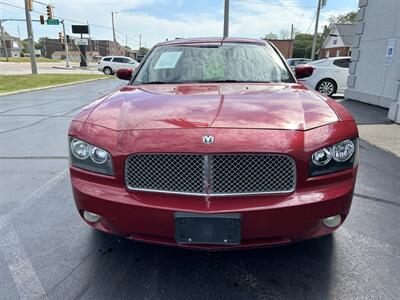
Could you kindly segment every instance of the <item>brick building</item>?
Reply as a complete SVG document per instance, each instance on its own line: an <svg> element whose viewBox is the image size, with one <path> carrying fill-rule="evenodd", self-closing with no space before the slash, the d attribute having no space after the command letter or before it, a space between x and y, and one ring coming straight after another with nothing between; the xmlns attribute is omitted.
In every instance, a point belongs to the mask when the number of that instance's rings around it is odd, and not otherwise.
<svg viewBox="0 0 400 300"><path fill-rule="evenodd" d="M292 58L293 56L293 46L294 40L292 39L269 39L271 40L267 40L277 47L282 54L286 59L288 58Z"/></svg>
<svg viewBox="0 0 400 300"><path fill-rule="evenodd" d="M89 61L92 61L91 57L116 55L117 56L127 56L127 52L125 48L116 42L111 41L107 40L89 40L89 45L86 46L86 53ZM65 58L64 49L64 45L57 39L43 38L43 56L50 58ZM68 44L68 48L70 55L79 57L79 52L78 48L72 40ZM132 56L132 49L128 54Z"/></svg>

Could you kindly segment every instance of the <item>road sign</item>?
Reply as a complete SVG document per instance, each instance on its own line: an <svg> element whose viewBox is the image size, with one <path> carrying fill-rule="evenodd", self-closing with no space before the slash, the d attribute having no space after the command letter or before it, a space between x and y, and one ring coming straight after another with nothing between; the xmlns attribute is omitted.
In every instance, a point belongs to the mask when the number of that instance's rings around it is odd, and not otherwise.
<svg viewBox="0 0 400 300"><path fill-rule="evenodd" d="M76 45L88 45L88 39L84 38L75 38L74 40Z"/></svg>
<svg viewBox="0 0 400 300"><path fill-rule="evenodd" d="M47 25L59 25L60 22L59 19L47 19Z"/></svg>

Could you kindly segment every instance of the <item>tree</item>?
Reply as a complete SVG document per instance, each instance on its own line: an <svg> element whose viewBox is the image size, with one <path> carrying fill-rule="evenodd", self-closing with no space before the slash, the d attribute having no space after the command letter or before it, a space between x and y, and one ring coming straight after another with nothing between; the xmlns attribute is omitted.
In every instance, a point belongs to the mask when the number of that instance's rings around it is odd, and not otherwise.
<svg viewBox="0 0 400 300"><path fill-rule="evenodd" d="M146 55L149 50L148 48L142 47L139 49L139 54L144 55Z"/></svg>
<svg viewBox="0 0 400 300"><path fill-rule="evenodd" d="M279 37L282 39L289 39L290 37L290 32L287 30L281 30L279 34Z"/></svg>
<svg viewBox="0 0 400 300"><path fill-rule="evenodd" d="M357 23L357 12L353 11L354 12L349 12L349 13L336 16L331 16L329 19L330 24L353 24Z"/></svg>
<svg viewBox="0 0 400 300"><path fill-rule="evenodd" d="M295 36L293 48L293 57L298 58L307 58L311 56L312 45L313 39L313 34L308 34L300 33ZM321 42L321 34L318 34L317 39L317 44L318 46Z"/></svg>
<svg viewBox="0 0 400 300"><path fill-rule="evenodd" d="M25 39L21 41L22 43L23 49L22 47L22 52L24 53L28 53L29 51L29 40L27 39Z"/></svg>
<svg viewBox="0 0 400 300"><path fill-rule="evenodd" d="M278 39L278 35L274 33L270 32L271 33L266 34L263 39L268 40Z"/></svg>

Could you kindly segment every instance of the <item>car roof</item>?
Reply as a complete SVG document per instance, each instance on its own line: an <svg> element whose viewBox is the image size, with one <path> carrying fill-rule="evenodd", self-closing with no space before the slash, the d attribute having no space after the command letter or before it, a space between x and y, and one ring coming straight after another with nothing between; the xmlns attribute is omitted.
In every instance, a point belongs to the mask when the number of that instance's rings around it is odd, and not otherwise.
<svg viewBox="0 0 400 300"><path fill-rule="evenodd" d="M294 60L292 61L297 60L312 60L309 58L289 58L286 60L290 61Z"/></svg>
<svg viewBox="0 0 400 300"><path fill-rule="evenodd" d="M221 43L225 42L232 43L246 43L259 44L264 45L268 43L267 41L260 39L249 38L245 38L227 37L228 38L220 37L203 37L201 38L185 38L162 42L159 43L155 45L158 46L173 45L194 44L198 44L217 43Z"/></svg>
<svg viewBox="0 0 400 300"><path fill-rule="evenodd" d="M130 57L124 56L105 56L101 58L129 58L132 59Z"/></svg>
<svg viewBox="0 0 400 300"><path fill-rule="evenodd" d="M352 57L348 56L341 56L337 57L332 57L326 58L329 60L345 59L349 59Z"/></svg>

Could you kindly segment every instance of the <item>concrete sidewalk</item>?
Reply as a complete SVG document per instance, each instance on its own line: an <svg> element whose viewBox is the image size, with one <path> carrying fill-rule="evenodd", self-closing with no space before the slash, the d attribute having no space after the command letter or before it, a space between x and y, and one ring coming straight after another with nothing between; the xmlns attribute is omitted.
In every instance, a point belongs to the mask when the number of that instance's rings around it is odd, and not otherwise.
<svg viewBox="0 0 400 300"><path fill-rule="evenodd" d="M339 102L351 112L356 120L359 131L360 138L371 144L376 146L397 156L400 157L400 125L390 122L387 118L388 110L383 108L347 99Z"/></svg>
<svg viewBox="0 0 400 300"><path fill-rule="evenodd" d="M37 63L38 73L41 74L48 74L46 73L55 74L102 74L102 72L99 72L96 67L96 64L90 63L88 68L79 68L79 63L75 62L70 62L71 68L65 68L66 63L63 61L59 62L41 62ZM31 74L31 67L30 62L0 62L0 66L1 74L5 75Z"/></svg>

